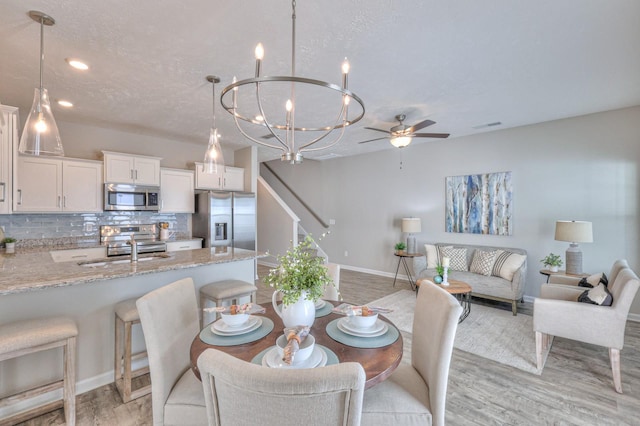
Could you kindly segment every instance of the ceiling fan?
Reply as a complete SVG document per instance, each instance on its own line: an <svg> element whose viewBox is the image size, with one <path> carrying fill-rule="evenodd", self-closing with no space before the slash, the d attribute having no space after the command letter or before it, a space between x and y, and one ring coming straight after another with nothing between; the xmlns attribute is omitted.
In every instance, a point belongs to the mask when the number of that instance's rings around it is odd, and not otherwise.
<svg viewBox="0 0 640 426"><path fill-rule="evenodd" d="M390 138L390 143L397 147L402 148L410 144L413 137L440 138L445 138L449 137L450 133L415 133L416 131L435 124L435 122L431 120L424 120L412 126L408 126L403 123L406 118L405 114L400 114L395 117L399 122L399 125L392 127L388 130L378 129L379 128L364 127L368 129L386 133L388 136L377 138L359 142L359 144Z"/></svg>

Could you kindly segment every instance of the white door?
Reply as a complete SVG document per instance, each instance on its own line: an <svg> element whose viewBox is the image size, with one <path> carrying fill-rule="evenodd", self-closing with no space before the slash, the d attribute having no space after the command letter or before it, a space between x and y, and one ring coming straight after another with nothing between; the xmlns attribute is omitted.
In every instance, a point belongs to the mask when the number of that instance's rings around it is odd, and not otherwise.
<svg viewBox="0 0 640 426"><path fill-rule="evenodd" d="M0 110L2 117L0 120L0 214L10 214L12 206L11 202L12 198L11 182L12 176L12 158L11 154L14 144L17 139L17 108L2 106Z"/></svg>
<svg viewBox="0 0 640 426"><path fill-rule="evenodd" d="M134 178L136 184L141 185L160 186L160 160L152 158L135 157L134 166Z"/></svg>
<svg viewBox="0 0 640 426"><path fill-rule="evenodd" d="M166 169L161 169L161 207L160 211L164 213L194 213L194 173L191 171L186 171Z"/></svg>
<svg viewBox="0 0 640 426"><path fill-rule="evenodd" d="M19 157L17 167L18 182L15 186L14 203L14 211L21 212L57 212L61 210L62 200L62 160L34 157Z"/></svg>
<svg viewBox="0 0 640 426"><path fill-rule="evenodd" d="M227 167L224 175L223 184L223 189L231 191L244 191L244 168Z"/></svg>
<svg viewBox="0 0 640 426"><path fill-rule="evenodd" d="M214 173L208 173L204 172L203 167L203 163L195 163L196 189L215 190L222 189L222 180L223 176L222 172Z"/></svg>
<svg viewBox="0 0 640 426"><path fill-rule="evenodd" d="M134 157L126 155L110 154L105 154L104 158L105 160L105 182L110 183L122 183L129 184L134 183Z"/></svg>
<svg viewBox="0 0 640 426"><path fill-rule="evenodd" d="M63 160L63 210L69 212L103 212L103 203L102 164L91 162Z"/></svg>

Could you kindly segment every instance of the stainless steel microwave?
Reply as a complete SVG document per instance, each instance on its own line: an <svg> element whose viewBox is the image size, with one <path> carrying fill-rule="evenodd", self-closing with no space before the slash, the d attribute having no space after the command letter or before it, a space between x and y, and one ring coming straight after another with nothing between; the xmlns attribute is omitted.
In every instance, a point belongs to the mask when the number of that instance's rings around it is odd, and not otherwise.
<svg viewBox="0 0 640 426"><path fill-rule="evenodd" d="M107 183L104 189L104 211L158 211L160 204L160 188L153 186L146 186L123 184L113 184Z"/></svg>

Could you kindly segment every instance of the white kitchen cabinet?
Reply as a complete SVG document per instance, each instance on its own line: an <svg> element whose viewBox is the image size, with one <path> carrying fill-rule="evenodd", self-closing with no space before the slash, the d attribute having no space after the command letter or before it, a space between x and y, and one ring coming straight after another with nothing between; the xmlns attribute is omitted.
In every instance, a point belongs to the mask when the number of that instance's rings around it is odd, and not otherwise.
<svg viewBox="0 0 640 426"><path fill-rule="evenodd" d="M10 214L12 211L12 184L11 186L13 164L12 155L14 145L17 145L18 137L17 117L18 108L0 105L0 214Z"/></svg>
<svg viewBox="0 0 640 426"><path fill-rule="evenodd" d="M186 250L202 249L202 239L193 239L191 240L172 241L166 243L167 252L172 252Z"/></svg>
<svg viewBox="0 0 640 426"><path fill-rule="evenodd" d="M65 159L63 162L63 187L62 194L63 198L62 207L62 211L69 212L103 212L103 167L102 163L93 161L69 160Z"/></svg>
<svg viewBox="0 0 640 426"><path fill-rule="evenodd" d="M189 170L184 170L168 169L162 168L160 172L161 202L160 212L165 213L195 213L194 182L194 172Z"/></svg>
<svg viewBox="0 0 640 426"><path fill-rule="evenodd" d="M158 186L160 185L160 158L119 153L115 153L107 151L103 151L104 157L104 179L105 183L119 183Z"/></svg>
<svg viewBox="0 0 640 426"><path fill-rule="evenodd" d="M220 171L216 173L209 174L204 172L202 163L195 163L196 189L213 190L242 191L244 190L244 169L242 168L231 167L227 166L224 172Z"/></svg>
<svg viewBox="0 0 640 426"><path fill-rule="evenodd" d="M93 247L91 248L60 250L51 251L50 254L54 262L66 262L73 261L78 262L107 258L107 252L106 247Z"/></svg>
<svg viewBox="0 0 640 426"><path fill-rule="evenodd" d="M17 164L16 180L14 184L14 212L39 212L43 213L52 212L102 212L102 166L100 162L84 160L61 159L42 157L19 156Z"/></svg>

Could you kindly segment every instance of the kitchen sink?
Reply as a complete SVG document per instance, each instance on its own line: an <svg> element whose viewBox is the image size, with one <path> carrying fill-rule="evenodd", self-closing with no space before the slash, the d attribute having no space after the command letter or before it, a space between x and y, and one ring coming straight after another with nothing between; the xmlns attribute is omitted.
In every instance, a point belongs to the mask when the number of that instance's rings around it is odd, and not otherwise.
<svg viewBox="0 0 640 426"><path fill-rule="evenodd" d="M85 267L107 267L113 265L131 263L130 256L125 256L127 257L110 258L94 260L88 261L78 262L78 265ZM137 263L139 263L154 260L160 260L172 257L168 254L141 255L139 253Z"/></svg>

